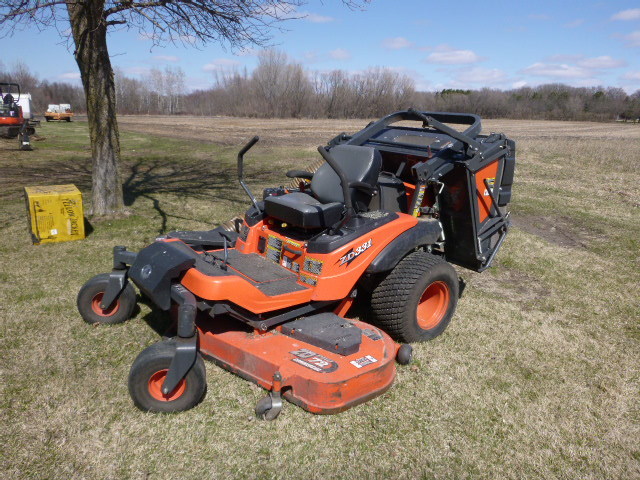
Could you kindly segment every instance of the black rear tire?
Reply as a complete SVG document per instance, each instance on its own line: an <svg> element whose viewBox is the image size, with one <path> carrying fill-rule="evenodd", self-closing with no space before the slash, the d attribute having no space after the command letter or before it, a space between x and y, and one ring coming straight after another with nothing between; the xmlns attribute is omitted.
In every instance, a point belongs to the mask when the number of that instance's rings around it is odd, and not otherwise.
<svg viewBox="0 0 640 480"><path fill-rule="evenodd" d="M99 305L103 295L107 288L109 281L109 273L104 273L96 276L87 281L80 290L77 297L77 307L83 319L90 324L115 324L123 322L131 318L134 309L136 305L136 292L132 285L128 283L123 291L111 307L105 310L101 309Z"/></svg>
<svg viewBox="0 0 640 480"><path fill-rule="evenodd" d="M173 391L167 395L163 395L160 389L175 353L175 340L166 340L152 345L141 352L132 365L129 376L128 385L130 395L136 407L143 411L166 413L185 411L194 407L204 398L206 391L206 369L200 354L197 354L195 363L184 378Z"/></svg>
<svg viewBox="0 0 640 480"><path fill-rule="evenodd" d="M371 297L371 306L374 323L385 331L397 341L410 343L430 340L443 333L451 320L457 304L459 283L457 275L453 267L440 257L420 251L409 254L401 260L395 268L386 274L373 290Z"/></svg>

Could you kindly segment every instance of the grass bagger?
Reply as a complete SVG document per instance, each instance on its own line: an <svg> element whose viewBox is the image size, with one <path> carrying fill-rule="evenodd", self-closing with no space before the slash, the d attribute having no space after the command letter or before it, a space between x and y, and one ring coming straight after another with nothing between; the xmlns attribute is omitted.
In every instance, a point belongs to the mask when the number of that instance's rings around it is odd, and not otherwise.
<svg viewBox="0 0 640 480"><path fill-rule="evenodd" d="M206 391L204 357L269 391L257 404L256 415L271 421L281 412L283 398L317 415L336 413L380 395L390 387L396 374L395 362L408 364L413 354L409 343L430 340L443 332L451 320L463 284L450 263L478 272L490 267L510 227L508 211L515 166L515 143L502 134L481 135L481 120L477 115L406 110L386 116L353 135L340 134L318 150L324 161L314 173L295 169L285 174L293 179L291 188L266 188L259 202L246 185L243 174L244 155L259 139L255 136L238 154L238 177L252 204L235 228L221 226L209 231L179 231L167 233L137 253L115 246L113 271L89 279L77 296L77 307L86 322L116 324L132 316L137 298L132 283L158 308L173 313L172 335L142 351L131 367L128 384L133 403L142 410L158 412L184 411L200 403ZM344 318L351 307L357 307L360 320ZM464 132L449 125L464 125Z"/></svg>

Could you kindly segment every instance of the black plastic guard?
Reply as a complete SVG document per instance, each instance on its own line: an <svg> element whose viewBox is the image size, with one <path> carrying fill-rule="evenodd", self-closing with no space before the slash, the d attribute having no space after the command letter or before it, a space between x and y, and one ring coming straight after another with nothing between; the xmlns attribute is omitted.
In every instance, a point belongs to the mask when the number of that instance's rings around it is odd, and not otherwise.
<svg viewBox="0 0 640 480"><path fill-rule="evenodd" d="M197 355L197 335L194 334L193 336L186 338L177 337L175 340L176 344L176 349L175 354L172 360L166 377L162 387L162 392L166 395L173 391L177 387L179 383L187 374L195 363Z"/></svg>
<svg viewBox="0 0 640 480"><path fill-rule="evenodd" d="M225 242L222 235L223 233L228 239L226 243L228 248L233 248L237 239L239 234L235 232L225 230L223 227L219 226L212 230L208 231L174 231L167 234L167 238L175 238L179 239L185 243L194 246L206 247L210 249L223 249Z"/></svg>
<svg viewBox="0 0 640 480"><path fill-rule="evenodd" d="M101 302L100 308L107 310L119 296L127 285L127 270L122 270L113 270L109 275L109 280L106 291L104 293Z"/></svg>
<svg viewBox="0 0 640 480"><path fill-rule="evenodd" d="M408 253L418 247L432 245L437 241L442 232L442 228L439 222L435 220L419 220L416 226L404 232L391 242L371 263L365 273L379 273L388 271L395 267Z"/></svg>
<svg viewBox="0 0 640 480"><path fill-rule="evenodd" d="M195 259L187 253L172 245L172 242L155 242L139 252L128 273L130 278L144 294L163 310L169 310L171 303L171 281L194 265Z"/></svg>

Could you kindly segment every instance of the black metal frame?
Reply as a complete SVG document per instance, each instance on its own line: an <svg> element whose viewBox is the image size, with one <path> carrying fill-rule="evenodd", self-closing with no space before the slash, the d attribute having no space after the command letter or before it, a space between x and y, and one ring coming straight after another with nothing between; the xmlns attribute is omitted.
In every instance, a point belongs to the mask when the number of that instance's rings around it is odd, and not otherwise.
<svg viewBox="0 0 640 480"><path fill-rule="evenodd" d="M502 134L481 135L481 118L474 114L438 112L420 112L412 109L391 114L367 125L364 129L351 136L340 134L329 142L329 148L340 144L373 146L382 153L386 152L424 157L424 161L419 162L411 167L416 183L416 194L407 214L418 214L421 198L419 192L428 188L430 184L441 185L455 169L464 168L466 172L466 184L469 200L468 206L474 237L474 260L460 257L445 250L446 260L475 271L482 271L490 266L507 233L509 226L508 215L501 210L510 198L510 182L507 193L501 196L507 156L514 155L515 143ZM476 199L476 174L488 165L496 161L500 162L493 189L487 185L493 204L489 218L481 222ZM443 148L433 150L430 145L416 145L404 142L396 142L379 138L388 130L412 132L421 131L424 135L439 141ZM393 124L408 120L422 121L422 127L393 126ZM445 123L467 125L466 129L460 132ZM487 247L489 239L498 233L499 237L493 246ZM514 173L510 170L509 175L511 179ZM513 170L513 163L509 168Z"/></svg>

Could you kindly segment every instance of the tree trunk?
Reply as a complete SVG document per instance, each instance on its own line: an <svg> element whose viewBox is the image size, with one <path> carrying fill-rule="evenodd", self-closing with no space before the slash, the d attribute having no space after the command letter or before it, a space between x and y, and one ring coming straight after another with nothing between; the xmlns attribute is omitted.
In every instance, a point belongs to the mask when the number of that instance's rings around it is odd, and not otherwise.
<svg viewBox="0 0 640 480"><path fill-rule="evenodd" d="M92 204L90 212L95 215L103 215L117 213L123 209L123 195L119 164L120 156L119 136L116 115L116 102L114 76L107 48L107 25L103 17L105 0L92 0L84 2L71 2L67 4L72 33L76 47L74 55L80 71L86 98L88 121L92 151Z"/></svg>

